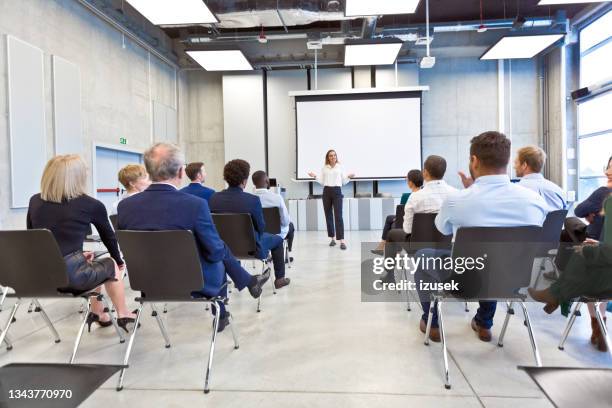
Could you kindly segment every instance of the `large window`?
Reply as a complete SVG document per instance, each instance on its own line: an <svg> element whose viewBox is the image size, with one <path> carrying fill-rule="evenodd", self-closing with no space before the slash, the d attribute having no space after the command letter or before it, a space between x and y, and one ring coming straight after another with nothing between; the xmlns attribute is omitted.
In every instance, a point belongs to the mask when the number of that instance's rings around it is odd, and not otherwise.
<svg viewBox="0 0 612 408"><path fill-rule="evenodd" d="M578 103L578 199L583 200L598 187L605 184L604 168L612 153L612 91L608 91ZM612 10L585 27L580 32L580 87L587 87L596 84L612 83Z"/></svg>

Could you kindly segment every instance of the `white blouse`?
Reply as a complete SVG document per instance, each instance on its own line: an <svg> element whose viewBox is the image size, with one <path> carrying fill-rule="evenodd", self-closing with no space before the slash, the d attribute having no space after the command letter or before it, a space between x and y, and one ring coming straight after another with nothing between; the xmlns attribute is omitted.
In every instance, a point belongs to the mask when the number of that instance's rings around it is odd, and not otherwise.
<svg viewBox="0 0 612 408"><path fill-rule="evenodd" d="M326 164L322 169L320 174L316 178L317 182L324 186L335 187L340 187L348 183L350 180L346 175L344 171L341 166L337 164L333 167Z"/></svg>

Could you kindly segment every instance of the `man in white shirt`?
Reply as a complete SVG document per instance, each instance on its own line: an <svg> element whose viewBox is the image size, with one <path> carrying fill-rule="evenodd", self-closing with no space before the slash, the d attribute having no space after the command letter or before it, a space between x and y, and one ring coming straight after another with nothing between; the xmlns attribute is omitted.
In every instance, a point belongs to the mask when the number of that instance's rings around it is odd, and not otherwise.
<svg viewBox="0 0 612 408"><path fill-rule="evenodd" d="M281 230L278 235L287 241L288 250L291 251L292 247L295 229L284 201L281 195L270 191L270 183L266 172L260 170L253 173L252 177L252 181L255 187L254 194L259 197L263 208L271 208L275 207L279 208L281 219Z"/></svg>
<svg viewBox="0 0 612 408"><path fill-rule="evenodd" d="M514 165L516 176L521 178L519 185L534 191L540 195L546 202L549 208L549 212L552 211L566 209L567 207L564 191L556 184L548 180L540 173L544 166L546 159L546 154L539 146L526 146L518 150Z"/></svg>

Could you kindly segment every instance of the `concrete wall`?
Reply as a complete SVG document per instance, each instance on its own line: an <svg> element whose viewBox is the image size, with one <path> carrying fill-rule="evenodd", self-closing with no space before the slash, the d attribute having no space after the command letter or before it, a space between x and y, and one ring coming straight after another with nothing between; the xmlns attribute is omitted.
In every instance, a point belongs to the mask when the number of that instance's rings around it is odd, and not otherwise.
<svg viewBox="0 0 612 408"><path fill-rule="evenodd" d="M85 150L81 153L91 167L93 142L119 145L119 137L128 138L128 148L143 150L151 144L152 136L151 102L155 100L172 107L176 106L175 72L173 68L155 58L74 1L70 0L21 0L17 1L0 1L0 223L3 228L17 228L25 226L25 210L9 209L9 164L7 107L6 34L11 35L42 49L44 53L44 77L45 85L47 150L50 158L54 152L53 112L51 56L57 55L77 65L81 73L81 91L82 125Z"/></svg>

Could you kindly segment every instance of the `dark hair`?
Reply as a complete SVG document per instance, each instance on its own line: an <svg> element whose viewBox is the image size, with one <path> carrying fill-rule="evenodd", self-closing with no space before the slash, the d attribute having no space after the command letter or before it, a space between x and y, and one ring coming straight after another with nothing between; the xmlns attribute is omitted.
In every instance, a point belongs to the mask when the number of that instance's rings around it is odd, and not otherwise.
<svg viewBox="0 0 612 408"><path fill-rule="evenodd" d="M252 181L255 186L255 187L259 188L268 187L264 185L267 175L265 171L260 170L253 173L251 179L252 177Z"/></svg>
<svg viewBox="0 0 612 408"><path fill-rule="evenodd" d="M328 150L325 156L325 165L329 165L330 164L328 158L330 153L332 152L336 153L336 163L339 163L339 161L337 157L337 152L335 150L331 149L329 150Z"/></svg>
<svg viewBox="0 0 612 408"><path fill-rule="evenodd" d="M429 175L434 179L439 180L443 178L446 171L447 165L446 161L443 157L435 155L431 155L427 157L424 163L424 169L428 171Z"/></svg>
<svg viewBox="0 0 612 408"><path fill-rule="evenodd" d="M505 168L508 164L510 157L511 141L502 133L495 131L487 131L471 139L470 154L472 156L476 156L483 166L487 168L496 169Z"/></svg>
<svg viewBox="0 0 612 408"><path fill-rule="evenodd" d="M194 162L188 164L185 169L185 173L190 180L193 181L197 178L198 175L201 171L204 164L203 162Z"/></svg>
<svg viewBox="0 0 612 408"><path fill-rule="evenodd" d="M223 175L224 179L230 187L236 187L243 183L244 181L248 179L250 171L250 166L248 162L244 160L239 159L235 159L228 162L224 167Z"/></svg>
<svg viewBox="0 0 612 408"><path fill-rule="evenodd" d="M417 169L413 169L408 172L407 177L408 181L412 182L416 187L422 187L424 181L423 180L423 176L421 171Z"/></svg>

